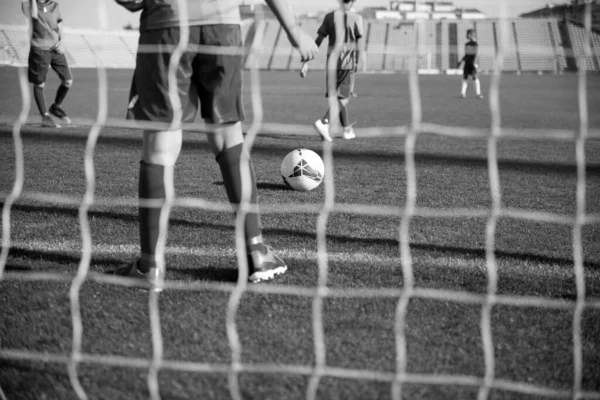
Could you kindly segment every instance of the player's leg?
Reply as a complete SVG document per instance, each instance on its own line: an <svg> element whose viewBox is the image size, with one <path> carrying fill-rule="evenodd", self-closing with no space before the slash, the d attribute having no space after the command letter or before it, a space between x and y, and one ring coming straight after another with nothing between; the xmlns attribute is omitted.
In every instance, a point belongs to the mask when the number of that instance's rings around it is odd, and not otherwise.
<svg viewBox="0 0 600 400"><path fill-rule="evenodd" d="M464 98L466 97L466 93L468 85L468 82L469 72L466 68L464 69L463 70L463 78L461 88L461 97Z"/></svg>
<svg viewBox="0 0 600 400"><path fill-rule="evenodd" d="M330 110L328 108L325 114L321 118L316 120L313 124L313 126L319 135L321 136L322 140L331 142L332 140L329 130ZM328 94L329 88L329 73L327 69L325 73L326 77L326 93L325 95L327 99L329 96L329 92Z"/></svg>
<svg viewBox="0 0 600 400"><path fill-rule="evenodd" d="M47 50L38 49L33 47L30 50L28 61L28 80L33 86L33 96L42 119L42 126L47 127L52 127L56 128L61 127L50 116L47 109L44 90L47 76L49 70L51 53Z"/></svg>
<svg viewBox="0 0 600 400"><path fill-rule="evenodd" d="M61 107L64 100L72 85L73 81L72 75L67 60L66 55L62 53L53 52L51 65L52 67L59 77L61 81L56 93L54 102L50 107L49 112L63 123L65 124L69 124L72 122L65 112Z"/></svg>
<svg viewBox="0 0 600 400"><path fill-rule="evenodd" d="M159 200L164 201L166 197L165 181L172 180L174 175L174 167L180 153L182 145L182 130L172 130L170 131L144 131L143 136L143 143L142 158L140 162L138 194L140 199ZM156 247L158 242L161 207L139 207L139 225L141 252L141 257L138 268L140 272L146 273L157 265L156 254Z"/></svg>
<svg viewBox="0 0 600 400"><path fill-rule="evenodd" d="M339 114L340 124L343 129L342 137L347 140L356 138L353 128L349 123L348 116L348 111L347 107L350 101L352 94L354 85L355 73L351 70L340 70L338 73L338 99L340 106L340 112Z"/></svg>
<svg viewBox="0 0 600 400"><path fill-rule="evenodd" d="M174 112L168 90L169 78L170 48L179 41L179 30L174 27L140 33L140 46L152 45L158 49L156 53L138 53L136 59L136 69L134 73L127 112L127 118L132 119L168 123L172 123ZM160 205L166 200L166 184L173 179L174 167L182 146L182 132L179 128L161 131L149 129L143 133L143 144L139 170L138 195L140 200L157 200ZM135 262L118 269L114 274L148 279L155 282L160 272L157 267L156 249L158 243L161 206L140 205L138 209L141 255ZM191 84L191 57L184 55L176 72L178 91L182 107L194 116L198 107L194 96L189 95ZM190 117L186 112L184 118Z"/></svg>
<svg viewBox="0 0 600 400"><path fill-rule="evenodd" d="M208 143L220 168L229 202L234 205L240 204L244 189L250 191L249 203L256 206L258 202L256 181L252 162L248 154L244 154L244 140L241 122L245 118L242 103L242 57L234 55L221 55L199 54L196 60L194 75L201 104L201 114L206 123L213 127L212 132L208 137ZM264 244L260 216L258 212L248 212L245 219L244 232L250 270L249 279L254 282L271 279L287 270L285 263L275 255L272 249ZM241 31L239 25L209 25L201 28L202 36L202 44L217 46L242 46ZM249 173L249 180L244 180L245 173Z"/></svg>
<svg viewBox="0 0 600 400"><path fill-rule="evenodd" d="M475 86L476 94L477 98L482 99L483 99L483 95L481 93L481 85L476 71L474 71L472 75Z"/></svg>

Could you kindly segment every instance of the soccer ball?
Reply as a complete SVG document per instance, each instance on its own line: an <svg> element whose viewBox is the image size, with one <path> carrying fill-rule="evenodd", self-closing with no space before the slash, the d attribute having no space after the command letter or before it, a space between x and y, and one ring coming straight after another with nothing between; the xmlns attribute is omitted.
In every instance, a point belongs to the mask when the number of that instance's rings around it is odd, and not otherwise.
<svg viewBox="0 0 600 400"><path fill-rule="evenodd" d="M323 180L324 174L324 164L320 156L312 150L300 148L292 151L286 155L282 162L280 170L283 179L286 184L294 190L303 191L309 191L318 187Z"/></svg>

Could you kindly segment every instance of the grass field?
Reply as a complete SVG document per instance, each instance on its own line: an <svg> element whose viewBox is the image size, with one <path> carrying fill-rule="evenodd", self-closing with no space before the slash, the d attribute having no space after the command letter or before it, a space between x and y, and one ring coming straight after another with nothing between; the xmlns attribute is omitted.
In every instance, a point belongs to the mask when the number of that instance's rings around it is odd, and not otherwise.
<svg viewBox="0 0 600 400"><path fill-rule="evenodd" d="M324 186L306 194L287 190L278 174L281 160L293 148L304 147L323 153L319 137L260 134L252 151L256 171L266 240L288 261L289 271L272 283L248 287L235 317L241 346L240 390L244 399L305 399L314 363L324 355L327 367L316 392L319 399L390 399L397 362L397 304L404 281L399 244L400 216L359 214L346 207L352 204L404 208L407 180L403 138L334 140L333 157L336 208L327 221L328 285L335 295L322 300L324 354L318 352L319 325L314 326L313 295L318 282L317 223L319 207L325 200ZM479 297L489 288L486 261L486 212L492 206L486 139L465 139L423 133L418 136L415 152L418 207L484 210L479 216L414 217L410 225L410 245L415 286L433 293L452 292L448 298L412 297L405 318L408 383L402 386L404 399L475 399L486 370ZM0 289L0 386L7 399L77 399L69 381L66 363L72 348L72 328L69 287L81 260L81 236L77 209L85 190L83 158L89 127L48 130L29 123L23 130L25 181L23 196L11 210L11 247ZM495 383L489 399L573 398L575 374L573 322L576 287L571 225L502 217L498 221L495 238L499 295L519 299L540 299L539 305L495 304L490 311ZM94 248L89 277L80 292L85 360L78 366L79 380L90 399L148 399L147 366L152 354L148 292L98 278L138 253L136 196L141 133L135 130L103 128L95 151L96 201L88 213ZM187 285L182 289L168 289L160 294L160 316L166 365L157 375L162 399L230 399L227 370L232 358L225 317L237 274L234 246L234 218L230 212L176 206L172 213L167 248L167 283ZM576 209L577 172L574 141L501 139L497 142L503 207L573 217ZM501 84L502 125L518 129L578 129L577 76L505 76ZM581 398L600 398L600 225L587 223L582 229L586 300L595 305L584 308L581 323ZM304 82L291 72L262 73L265 121L309 125L324 112L323 74L315 71ZM359 96L349 107L357 128L410 124L411 111L407 75L359 75L356 88ZM457 99L460 77L420 76L424 121L450 126L485 128L491 124L488 100ZM201 133L188 133L176 172L176 196L223 204L227 201L218 168ZM63 107L73 116L94 119L98 105L96 71L75 70L75 84ZM600 140L586 142L586 213L600 215ZM15 163L11 125L0 126L0 192L2 205L13 185ZM16 117L21 107L16 69L0 68L1 115ZM109 71L108 116L123 116L132 71ZM600 77L588 77L589 126L600 129ZM279 212L299 204L316 206L301 213ZM39 355L41 359L18 358L23 350ZM245 88L248 116L252 118L249 87ZM482 86L487 93L491 77L482 76ZM30 279L49 272L51 279ZM46 87L56 88L54 76Z"/></svg>

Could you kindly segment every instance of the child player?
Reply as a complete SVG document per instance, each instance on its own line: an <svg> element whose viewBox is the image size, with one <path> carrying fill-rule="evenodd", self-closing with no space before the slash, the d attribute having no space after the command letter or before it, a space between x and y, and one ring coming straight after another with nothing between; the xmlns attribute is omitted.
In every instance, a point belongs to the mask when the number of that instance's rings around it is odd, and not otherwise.
<svg viewBox="0 0 600 400"><path fill-rule="evenodd" d="M326 15L317 33L318 35L315 41L316 45L320 46L325 37L328 37L328 63L336 44L336 24L344 24L343 29L337 30L344 35L342 48L337 62L336 83L339 111L339 117L340 123L343 128L343 139L355 139L354 130L348 122L347 106L353 94L355 77L358 67L363 47L363 18L352 9L356 0L339 0L340 6L337 10L331 12ZM314 127L324 140L332 141L329 130L330 110L328 110L322 118L314 122ZM308 70L308 62L302 65L300 74L304 79ZM326 68L326 96L329 96L329 69Z"/></svg>
<svg viewBox="0 0 600 400"><path fill-rule="evenodd" d="M32 32L28 62L28 81L33 84L34 98L42 118L42 126L60 128L59 124L53 120L52 116L64 124L70 124L71 121L61 106L72 84L73 80L61 40L61 26L62 18L58 3L52 0L24 0L22 4L22 10L26 17L31 19L32 27ZM50 66L56 72L60 79L61 83L56 93L54 103L47 110L44 94L45 84ZM35 9L30 6L32 2Z"/></svg>
<svg viewBox="0 0 600 400"><path fill-rule="evenodd" d="M465 99L468 83L468 78L471 77L475 84L476 95L479 99L483 99L481 92L480 81L477 75L478 61L478 44L476 40L475 32L472 28L467 31L467 37L468 41L465 45L465 54L458 64L457 69L464 63L463 72L463 80L461 90L461 97Z"/></svg>
<svg viewBox="0 0 600 400"><path fill-rule="evenodd" d="M251 162L242 162L244 137L241 122L245 119L242 104L242 85L243 55L236 52L243 48L238 0L185 0L187 15L179 15L180 0L115 0L130 11L141 10L139 47L127 115L137 119L172 124L168 127L151 129L143 131L142 152L139 173L139 198L165 201L166 197L165 176L173 177L175 165L183 145L183 135L179 122L193 122L199 108L202 118L212 131L206 138L220 168L229 202L236 205L241 202L243 184L248 186L251 192L250 204L257 206L257 189ZM141 256L133 262L116 270L114 274L144 279L151 283L161 278L157 266L156 250L159 232L160 207L139 206L139 221ZM287 270L287 266L263 240L261 223L259 213L254 211L246 215L244 229L250 282L258 282L271 279ZM313 59L318 50L311 37L299 28L286 0L266 0L286 32L289 39L299 52L303 62ZM177 61L175 91L178 95L183 115L177 119L169 92L170 79L169 74L172 53L179 43L182 22L189 27L188 47ZM242 170L250 170L250 181L243 181ZM212 54L202 52L207 47L214 49ZM226 51L215 52L220 47Z"/></svg>

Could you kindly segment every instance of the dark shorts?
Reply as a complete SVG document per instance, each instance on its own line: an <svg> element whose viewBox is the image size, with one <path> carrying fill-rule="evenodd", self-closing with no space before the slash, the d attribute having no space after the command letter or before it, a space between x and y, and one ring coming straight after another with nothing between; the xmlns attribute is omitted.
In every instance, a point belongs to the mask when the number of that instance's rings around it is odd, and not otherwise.
<svg viewBox="0 0 600 400"><path fill-rule="evenodd" d="M463 79L466 80L470 77L472 77L473 81L477 79L477 68L476 70L475 66L465 66L463 69Z"/></svg>
<svg viewBox="0 0 600 400"><path fill-rule="evenodd" d="M228 46L233 48L242 46L241 27L237 25L223 25L190 26L189 48L182 56L176 71L177 93L183 111L182 122L193 122L200 106L201 117L209 124L235 123L245 119L242 101L242 79L243 59L241 54L227 54L221 55L200 53L198 49L189 49L195 45ZM180 28L165 28L140 33L139 48L136 60L136 66L132 82L127 117L131 119L164 122L173 122L174 107L169 96L168 72L172 49L179 43ZM144 47L157 48L156 52L144 52Z"/></svg>
<svg viewBox="0 0 600 400"><path fill-rule="evenodd" d="M71 80L72 76L67 60L66 55L55 51L42 49L31 47L28 60L28 79L31 84L39 85L46 82L48 73L50 66L54 70L62 81Z"/></svg>
<svg viewBox="0 0 600 400"><path fill-rule="evenodd" d="M343 99L350 98L354 89L355 74L353 70L339 69L336 74L336 84L337 94L339 99ZM326 97L328 97L329 88L329 84L328 73L326 73L326 83L327 87L326 92Z"/></svg>

